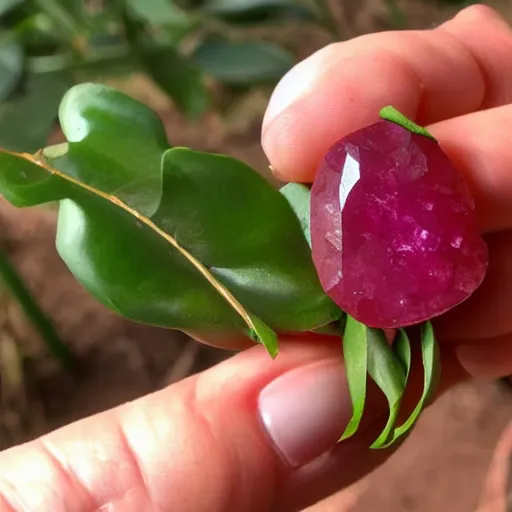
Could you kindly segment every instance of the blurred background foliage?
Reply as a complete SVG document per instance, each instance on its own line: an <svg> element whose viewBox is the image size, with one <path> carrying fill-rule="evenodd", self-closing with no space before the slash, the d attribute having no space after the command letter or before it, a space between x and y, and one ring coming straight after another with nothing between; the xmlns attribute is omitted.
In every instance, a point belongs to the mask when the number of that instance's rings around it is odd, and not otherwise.
<svg viewBox="0 0 512 512"><path fill-rule="evenodd" d="M173 144L228 154L244 160L270 179L267 162L260 145L261 120L274 85L294 64L328 43L382 30L420 29L434 27L474 1L462 0L0 0L0 147L31 152L47 144L63 141L57 121L58 104L65 90L74 83L89 81L109 83L149 105L159 113ZM231 355L199 344L178 333L132 324L109 312L80 288L58 257L54 245L56 219L54 206L21 211L13 209L0 198L0 272L5 286L0 286L0 449L17 444L59 426L158 389ZM365 512L373 510L471 511L487 460L502 427L512 414L512 401L487 386L471 385L432 410L400 452L372 481L371 490L354 510ZM512 0L487 0L508 19L512 21ZM73 374L65 369L70 356L77 363ZM323 510L342 510L328 503ZM441 421L443 432L433 435Z"/></svg>
<svg viewBox="0 0 512 512"><path fill-rule="evenodd" d="M212 88L215 83L236 90L266 83L274 83L293 65L295 58L289 50L270 41L244 35L249 28L273 25L277 31L280 25L290 20L308 20L320 23L322 19L316 4L303 0L161 0L118 0L108 1L56 0L2 0L0 6L0 145L13 149L34 150L44 144L53 125L58 104L64 90L73 83L105 79L142 70L169 96L177 107L191 119L196 119L208 109L216 106Z"/></svg>
<svg viewBox="0 0 512 512"><path fill-rule="evenodd" d="M327 0L0 0L0 145L10 149L32 151L44 145L54 125L58 103L64 91L73 83L106 79L143 71L173 101L174 105L190 119L197 119L209 109L223 107L218 90L229 91L230 97L255 86L274 83L298 60L291 48L275 37L290 24L316 25L324 29L331 41L353 36L353 30L346 30L339 17L358 7L343 8L343 0L329 5ZM390 28L407 28L409 24L406 11L399 0L384 0L383 7L387 10ZM443 0L449 4L461 6L471 3L465 0ZM437 0L423 0L431 3Z"/></svg>

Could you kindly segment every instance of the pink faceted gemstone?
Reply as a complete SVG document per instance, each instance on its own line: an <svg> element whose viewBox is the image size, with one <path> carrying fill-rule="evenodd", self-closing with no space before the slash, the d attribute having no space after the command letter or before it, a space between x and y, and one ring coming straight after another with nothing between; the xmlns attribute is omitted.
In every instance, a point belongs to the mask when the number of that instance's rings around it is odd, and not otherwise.
<svg viewBox="0 0 512 512"><path fill-rule="evenodd" d="M328 152L318 170L311 192L311 235L313 259L323 288L338 306L358 320L371 327L392 328L419 323L443 313L468 298L482 282L488 265L487 246L479 234L473 201L465 183L436 142L424 136L415 134L393 122L381 121L341 139Z"/></svg>

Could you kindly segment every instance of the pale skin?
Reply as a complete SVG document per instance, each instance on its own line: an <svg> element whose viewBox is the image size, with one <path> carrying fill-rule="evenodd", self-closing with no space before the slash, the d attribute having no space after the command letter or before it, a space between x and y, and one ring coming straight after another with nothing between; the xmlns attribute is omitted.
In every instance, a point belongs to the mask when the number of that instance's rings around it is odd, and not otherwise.
<svg viewBox="0 0 512 512"><path fill-rule="evenodd" d="M443 390L469 377L498 378L512 373L512 128L512 30L491 8L474 5L434 30L369 35L328 46L298 65L279 85L269 105L262 132L263 148L281 180L311 182L320 159L332 142L377 120L380 107L390 104L429 129L470 184L475 198L481 226L490 246L490 265L487 279L471 299L436 322L443 358ZM76 423L44 437L0 454L0 511L81 512L97 510L131 512L152 511L201 512L295 510L327 496L359 479L388 457L391 451L367 451L368 439L381 424L387 409L380 399L369 400L370 413L362 435L331 450L329 458L292 468L278 455L262 429L257 412L258 395L265 386L290 370L339 358L339 340L323 339L308 343L304 337L282 339L280 356L272 362L260 346L252 347L212 369L133 402ZM214 342L231 348L236 341L217 338ZM298 94L296 84L301 83L304 89Z"/></svg>

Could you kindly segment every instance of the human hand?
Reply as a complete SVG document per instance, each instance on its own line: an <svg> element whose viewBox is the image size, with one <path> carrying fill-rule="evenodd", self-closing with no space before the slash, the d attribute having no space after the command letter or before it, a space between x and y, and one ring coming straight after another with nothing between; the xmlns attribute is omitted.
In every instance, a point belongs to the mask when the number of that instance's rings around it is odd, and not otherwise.
<svg viewBox="0 0 512 512"><path fill-rule="evenodd" d="M421 125L426 125L455 165L465 176L473 192L481 226L490 249L490 263L485 281L470 299L435 322L436 332L442 342L454 348L462 365L471 375L492 378L512 374L512 168L512 69L509 53L512 48L512 29L489 7L475 5L464 10L452 20L434 30L379 33L328 46L301 63L284 78L271 99L263 126L263 146L277 175L285 181L311 182L317 165L330 146L339 139L378 120L380 108L390 104Z"/></svg>
<svg viewBox="0 0 512 512"><path fill-rule="evenodd" d="M337 340L302 335L282 340L280 356L272 362L262 347L256 346L207 371L141 399L67 427L35 441L0 453L0 510L70 512L99 510L200 512L297 510L342 488L369 472L391 453L367 449L387 418L387 405L377 392L370 396L361 433L346 442L334 445L352 413ZM285 180L310 181L320 157L335 140L376 120L381 107L390 103L429 128L459 169L467 175L477 202L482 228L488 235L491 260L487 280L471 299L438 322L443 362L443 389L469 374L495 377L512 373L512 355L506 345L512 324L507 311L512 300L512 234L512 145L508 142L512 115L512 85L512 30L489 9L474 6L434 31L393 33L371 35L325 48L292 70L275 92L265 120L263 144L271 162ZM226 346L234 346L235 340L215 340ZM297 100L297 83L304 89Z"/></svg>

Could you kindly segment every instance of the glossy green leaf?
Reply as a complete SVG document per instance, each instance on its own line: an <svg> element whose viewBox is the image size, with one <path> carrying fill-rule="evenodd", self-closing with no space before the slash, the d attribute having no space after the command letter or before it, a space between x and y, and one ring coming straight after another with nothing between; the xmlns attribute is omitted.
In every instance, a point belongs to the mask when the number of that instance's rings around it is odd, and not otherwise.
<svg viewBox="0 0 512 512"><path fill-rule="evenodd" d="M402 356L398 359L389 344L385 334L382 330L376 329L368 328L368 373L385 395L388 401L389 409L389 415L388 420L382 432L370 447L373 448L381 448L386 445L393 431L397 419L402 398L405 390L406 380L406 372L402 364Z"/></svg>
<svg viewBox="0 0 512 512"><path fill-rule="evenodd" d="M162 236L163 231L150 220L141 216L120 201L47 166L41 154L33 158L17 154L2 152L0 156L0 165L3 171L0 182L5 197L17 206L28 206L52 200L60 200L57 246L59 253L77 279L103 304L133 320L156 325L186 329L192 326L204 329L206 321L210 320L209 328L215 329L220 318L230 320L229 327L242 329L245 320L247 334L266 346L272 356L277 355L277 337L270 328L247 312L211 275L208 270L175 243L170 235ZM187 289L177 290L185 285ZM197 320L191 324L191 317Z"/></svg>
<svg viewBox="0 0 512 512"><path fill-rule="evenodd" d="M281 193L288 201L300 222L303 233L310 246L311 246L310 220L310 198L311 192L310 188L305 185L297 183L289 183L280 189Z"/></svg>
<svg viewBox="0 0 512 512"><path fill-rule="evenodd" d="M166 152L163 162L165 173L170 176L167 189L164 173L164 198L167 191L171 199L152 218L159 219L161 215L172 220L173 232L178 241L208 267L218 280L225 284L247 308L274 328L286 331L305 330L325 324L340 317L340 311L321 290L309 249L296 218L286 200L264 178L240 161L221 155L214 155L176 147Z"/></svg>
<svg viewBox="0 0 512 512"><path fill-rule="evenodd" d="M24 61L23 51L20 45L14 41L0 43L0 100L5 99L13 90L19 81L21 77L23 69L23 59Z"/></svg>
<svg viewBox="0 0 512 512"><path fill-rule="evenodd" d="M236 42L225 40L212 40L203 42L196 50L192 57L198 66L207 73L219 80L230 85L245 86L257 83L276 82L292 67L295 61L291 54L275 44L254 41Z"/></svg>
<svg viewBox="0 0 512 512"><path fill-rule="evenodd" d="M57 240L59 253L80 282L104 304L135 321L184 330L242 330L257 338L275 355L278 344L272 329L287 331L307 330L330 323L340 316L340 312L322 291L311 258L311 254L294 213L283 196L254 171L236 159L179 148L165 150L161 127L142 105L111 89L90 84L72 88L62 103L60 117L69 143L45 151L44 159L52 167L42 168L17 156L4 153L0 159L0 192L18 207L61 199ZM158 157L162 164L159 182L155 167Z"/></svg>
<svg viewBox="0 0 512 512"><path fill-rule="evenodd" d="M204 113L210 105L211 100L210 95L205 85L202 72L194 63L182 56L175 49L167 48L160 51L143 52L141 56L144 67L153 80L170 96L180 110L193 119Z"/></svg>
<svg viewBox="0 0 512 512"><path fill-rule="evenodd" d="M433 328L431 322L427 322L422 326L421 341L421 347L424 372L424 387L422 395L415 409L406 421L401 425L395 429L393 442L408 433L412 428L435 391L439 380L440 364L439 352Z"/></svg>
<svg viewBox="0 0 512 512"><path fill-rule="evenodd" d="M312 3L298 0L208 0L202 6L202 10L207 13L213 14L234 22L259 22L271 19L284 19L288 18L307 19L311 19L315 18L316 13Z"/></svg>
<svg viewBox="0 0 512 512"><path fill-rule="evenodd" d="M164 153L169 147L164 127L155 112L132 98L104 85L86 83L71 88L64 97L59 107L59 117L62 129L69 144L61 156L52 158L51 164L64 170L67 174L104 192L114 195L148 217L158 208L161 192L161 161Z"/></svg>
<svg viewBox="0 0 512 512"><path fill-rule="evenodd" d="M346 428L339 441L345 440L353 436L357 431L362 420L366 398L367 386L368 345L370 340L368 338L368 328L350 316L347 316L343 337L343 354L349 391L352 403L353 411L352 416Z"/></svg>
<svg viewBox="0 0 512 512"><path fill-rule="evenodd" d="M34 151L43 146L46 142L50 133L56 122L59 103L69 84L62 77L51 74L43 75L29 75L25 81L23 93L12 97L9 101L0 104L0 146L15 151Z"/></svg>

